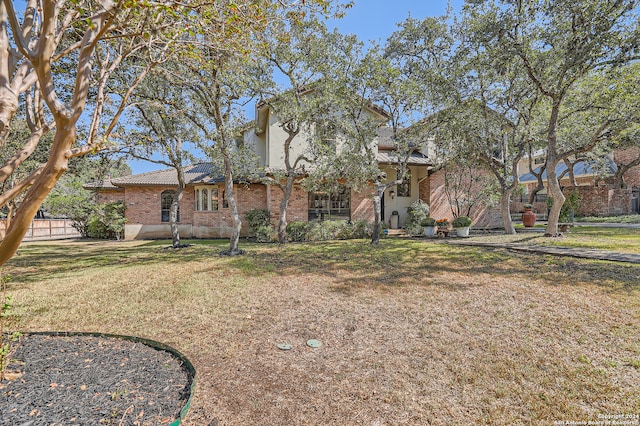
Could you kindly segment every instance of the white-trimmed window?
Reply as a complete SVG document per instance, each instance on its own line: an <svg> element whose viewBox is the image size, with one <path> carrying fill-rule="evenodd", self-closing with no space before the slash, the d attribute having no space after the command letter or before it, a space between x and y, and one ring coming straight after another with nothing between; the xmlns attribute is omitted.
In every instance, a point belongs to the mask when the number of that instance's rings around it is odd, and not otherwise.
<svg viewBox="0 0 640 426"><path fill-rule="evenodd" d="M166 190L161 193L161 222L170 222L170 218L171 208L176 191L170 190ZM178 205L177 218L177 222L181 221L180 220L180 216L179 207Z"/></svg>
<svg viewBox="0 0 640 426"><path fill-rule="evenodd" d="M203 187L195 187L195 211L215 211L219 210L219 191L217 187Z"/></svg>

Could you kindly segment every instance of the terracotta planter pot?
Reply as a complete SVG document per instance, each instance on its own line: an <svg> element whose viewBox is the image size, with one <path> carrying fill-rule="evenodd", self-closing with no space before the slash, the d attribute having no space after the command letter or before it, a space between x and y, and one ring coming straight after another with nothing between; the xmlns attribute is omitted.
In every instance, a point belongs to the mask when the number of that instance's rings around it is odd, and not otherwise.
<svg viewBox="0 0 640 426"><path fill-rule="evenodd" d="M535 224L536 218L536 214L531 210L533 209L525 209L523 214L522 215L522 221L525 227L533 227Z"/></svg>

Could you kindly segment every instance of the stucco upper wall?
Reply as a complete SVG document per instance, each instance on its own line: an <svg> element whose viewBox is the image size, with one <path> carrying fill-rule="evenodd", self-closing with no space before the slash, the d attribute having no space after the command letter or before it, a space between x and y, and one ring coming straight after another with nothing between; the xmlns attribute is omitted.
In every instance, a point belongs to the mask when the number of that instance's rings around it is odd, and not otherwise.
<svg viewBox="0 0 640 426"><path fill-rule="evenodd" d="M285 152L284 147L288 134L283 130L279 117L270 109L267 130L262 134L266 134L266 142L265 155L266 159L265 166L269 168L278 169L285 169ZM292 164L298 156L307 153L310 145L309 140L315 128L313 123L302 130L293 140L290 147L290 160ZM344 144L344 140L337 134L336 143L336 149L338 153L343 149ZM366 111L370 118L382 122L379 115L371 111ZM371 141L372 146L376 146L378 139L377 137Z"/></svg>
<svg viewBox="0 0 640 426"><path fill-rule="evenodd" d="M256 130L252 128L245 131L243 135L243 141L246 147L250 147L255 154L257 155L258 159L258 166L263 167L266 165L267 157L266 131L256 135Z"/></svg>
<svg viewBox="0 0 640 426"><path fill-rule="evenodd" d="M285 152L284 148L285 142L288 136L287 132L283 129L279 120L276 114L270 111L267 132L267 160L266 167L276 169L285 169ZM303 130L294 138L290 146L289 157L292 164L298 156L304 154L308 148L309 131Z"/></svg>

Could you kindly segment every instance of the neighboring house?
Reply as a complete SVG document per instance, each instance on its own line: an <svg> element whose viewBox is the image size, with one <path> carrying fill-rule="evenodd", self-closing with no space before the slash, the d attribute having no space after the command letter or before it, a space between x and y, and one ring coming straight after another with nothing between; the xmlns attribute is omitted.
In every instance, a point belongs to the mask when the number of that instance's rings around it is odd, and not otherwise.
<svg viewBox="0 0 640 426"><path fill-rule="evenodd" d="M122 200L126 206L125 239L170 237L169 212L172 193L177 185L176 170L167 169L112 179L103 183L85 185L86 189L96 189L104 201ZM186 188L179 209L180 235L185 238L228 238L231 232L232 219L226 199L222 174L217 172L210 163L185 167ZM287 212L287 222L337 219L374 221L371 191L356 192L348 188L343 188L336 193L308 192L299 185L295 185ZM408 218L407 209L415 200L422 199L429 204L430 198L429 175L432 166L426 153L414 152L409 161L409 173L402 185L395 186L386 191L383 198L383 220L389 225L392 211L400 212L399 227L403 226ZM263 170L280 170L284 168L284 141L287 135L280 126L278 119L268 105L258 105L254 126L244 132L242 143L253 148L259 159L259 167ZM279 218L279 207L283 193L278 187L258 181L246 182L234 182L234 189L240 215L243 220L242 235L249 235L245 215L253 209L268 209L271 215L271 222L275 225ZM394 180L397 173L389 130L383 127L379 132L379 136L372 143L378 145L377 161L390 180ZM306 135L299 134L293 144L293 155L303 152L307 148ZM383 121L386 117L383 111L373 107L369 112Z"/></svg>
<svg viewBox="0 0 640 426"><path fill-rule="evenodd" d="M560 184L565 194L576 189L582 198L579 215L595 215L602 216L640 213L640 166L632 167L625 175L626 188L622 189L614 187L612 177L618 169L618 164L626 164L639 155L638 150L630 149L627 150L616 150L605 159L602 166L605 170L596 170L594 166L588 162L582 161L575 162L573 166L573 174L575 181L571 180L567 164L563 160L557 164L556 173L560 177ZM518 163L519 181L524 187L523 195L513 200L511 212L522 212L524 204L528 203L529 195L536 187L538 183L536 176L529 171L529 158L527 157ZM547 200L546 172L542 172L542 178L545 188L537 193L533 208L539 212L547 212ZM535 173L539 173L545 159L545 153L541 151L534 154L532 158Z"/></svg>

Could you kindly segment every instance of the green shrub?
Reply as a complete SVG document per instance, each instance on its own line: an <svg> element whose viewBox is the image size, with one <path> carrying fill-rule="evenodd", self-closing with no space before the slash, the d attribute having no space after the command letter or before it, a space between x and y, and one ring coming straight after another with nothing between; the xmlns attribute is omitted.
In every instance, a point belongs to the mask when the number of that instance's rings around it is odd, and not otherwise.
<svg viewBox="0 0 640 426"><path fill-rule="evenodd" d="M428 204L421 200L417 200L410 205L407 209L409 217L407 223L405 227L408 234L413 236L417 235L421 235L423 231L423 225L421 225L422 220L426 219L428 217L430 209Z"/></svg>
<svg viewBox="0 0 640 426"><path fill-rule="evenodd" d="M338 235L345 225L345 221L336 221L328 220L330 221L315 222L309 223L307 229L307 241L324 241L329 240L336 239Z"/></svg>
<svg viewBox="0 0 640 426"><path fill-rule="evenodd" d="M277 240L277 236L275 231L273 227L269 226L261 226L256 229L253 232L256 242L263 243L267 243L272 242Z"/></svg>
<svg viewBox="0 0 640 426"><path fill-rule="evenodd" d="M452 224L454 228L457 227L467 227L471 225L473 220L466 216L460 216L455 218L454 219Z"/></svg>
<svg viewBox="0 0 640 426"><path fill-rule="evenodd" d="M577 190L573 190L573 191L565 196L565 201L561 208L559 219L560 222L566 222L573 221L575 213L578 211L582 198Z"/></svg>
<svg viewBox="0 0 640 426"><path fill-rule="evenodd" d="M249 228L257 242L271 242L275 240L274 235L274 229L270 223L270 212L265 209L253 209L246 214Z"/></svg>
<svg viewBox="0 0 640 426"><path fill-rule="evenodd" d="M123 202L119 201L97 205L94 211L87 220L86 225L86 236L90 238L107 239L121 239L124 235L124 227L126 220L124 216L125 206Z"/></svg>
<svg viewBox="0 0 640 426"><path fill-rule="evenodd" d="M436 226L436 221L434 218L430 217L425 217L420 223L421 226L424 227L432 227Z"/></svg>
<svg viewBox="0 0 640 426"><path fill-rule="evenodd" d="M289 241L295 242L299 242L306 241L307 235L307 222L296 222L294 221L287 224L286 230Z"/></svg>
<svg viewBox="0 0 640 426"><path fill-rule="evenodd" d="M362 220L357 220L349 223L345 223L340 231L336 237L340 239L361 239L370 237L372 230L373 229L369 229L369 225L366 221Z"/></svg>

